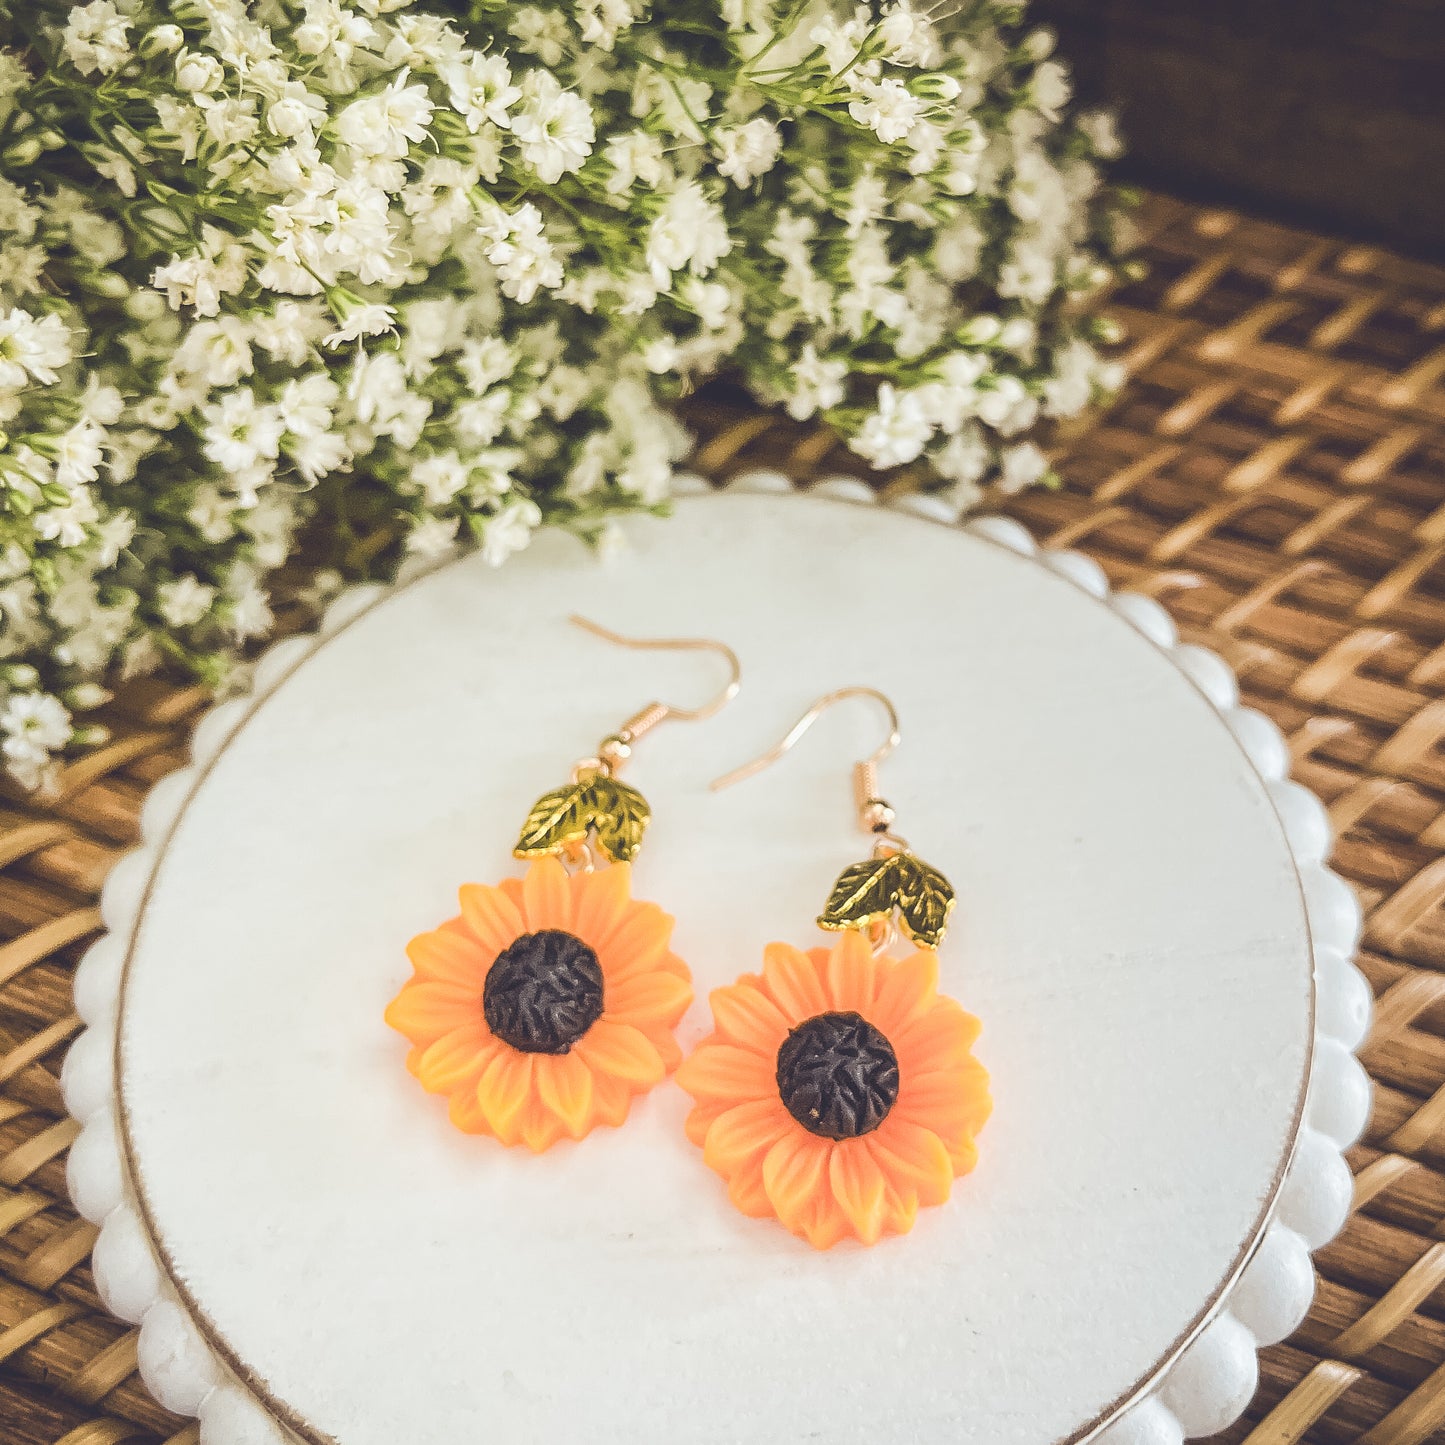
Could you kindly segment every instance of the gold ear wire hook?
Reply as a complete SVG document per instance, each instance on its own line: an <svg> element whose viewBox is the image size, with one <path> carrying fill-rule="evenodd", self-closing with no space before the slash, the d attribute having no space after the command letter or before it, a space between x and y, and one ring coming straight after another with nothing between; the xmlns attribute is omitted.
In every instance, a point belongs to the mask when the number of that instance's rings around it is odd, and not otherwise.
<svg viewBox="0 0 1445 1445"><path fill-rule="evenodd" d="M741 665L735 651L722 642L705 638L633 638L617 632L579 614L571 614L568 620L573 624L612 644L635 650L658 651L712 651L729 663L730 677L724 688L711 699L700 706L687 708L659 701L651 702L622 724L599 748L599 757L613 769L630 754L631 744L661 722L668 720L697 721L711 717L736 696L741 685Z"/></svg>
<svg viewBox="0 0 1445 1445"><path fill-rule="evenodd" d="M893 809L879 796L878 769L901 742L900 722L894 704L882 691L869 686L856 685L840 688L821 697L811 705L779 742L763 754L711 782L709 788L719 791L759 773L786 755L829 706L852 697L872 697L884 707L889 721L889 732L883 743L867 758L856 763L853 770L854 794L861 828L867 833L886 834L894 818Z"/></svg>

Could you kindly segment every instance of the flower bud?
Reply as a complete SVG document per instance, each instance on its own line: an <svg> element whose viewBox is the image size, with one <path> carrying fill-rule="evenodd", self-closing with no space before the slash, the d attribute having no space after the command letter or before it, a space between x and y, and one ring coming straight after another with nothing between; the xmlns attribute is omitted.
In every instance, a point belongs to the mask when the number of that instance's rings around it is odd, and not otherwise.
<svg viewBox="0 0 1445 1445"><path fill-rule="evenodd" d="M3 157L6 162L19 166L27 166L33 164L42 152L42 142L38 135L31 133L18 141L3 152Z"/></svg>
<svg viewBox="0 0 1445 1445"><path fill-rule="evenodd" d="M118 300L124 298L130 290L129 284L123 275L113 271L101 269L94 269L85 278L86 289L110 299Z"/></svg>
<svg viewBox="0 0 1445 1445"><path fill-rule="evenodd" d="M1027 57L1036 62L1045 60L1054 51L1056 40L1053 32L1046 28L1041 28L1031 33L1024 41L1022 48Z"/></svg>
<svg viewBox="0 0 1445 1445"><path fill-rule="evenodd" d="M941 72L921 76L912 80L909 85L910 91L918 97L947 104L957 99L963 89L960 82L952 76Z"/></svg>
<svg viewBox="0 0 1445 1445"><path fill-rule="evenodd" d="M997 339L1002 329L1002 324L998 317L988 314L982 314L971 319L959 330L958 339L965 346L987 345Z"/></svg>
<svg viewBox="0 0 1445 1445"><path fill-rule="evenodd" d="M87 711L100 707L112 699L113 693L96 682L84 682L61 693L61 699L72 712Z"/></svg>
<svg viewBox="0 0 1445 1445"><path fill-rule="evenodd" d="M0 678L14 690L27 691L35 689L40 684L40 675L36 668L28 664L18 663L6 665L0 672Z"/></svg>
<svg viewBox="0 0 1445 1445"><path fill-rule="evenodd" d="M145 59L173 53L184 45L184 34L178 25L170 24L162 24L156 26L141 38L138 47L140 53Z"/></svg>
<svg viewBox="0 0 1445 1445"><path fill-rule="evenodd" d="M1012 318L1002 326L998 339L999 345L1009 351L1018 352L1032 346L1037 336L1037 329L1030 319L1021 316Z"/></svg>
<svg viewBox="0 0 1445 1445"><path fill-rule="evenodd" d="M292 138L308 131L310 127L310 115L306 106L296 99L284 98L272 104L266 112L266 123L272 133L284 138Z"/></svg>
<svg viewBox="0 0 1445 1445"><path fill-rule="evenodd" d="M219 86L223 77L222 65L213 56L184 50L177 56L176 65L177 83L181 89L193 93L209 92Z"/></svg>

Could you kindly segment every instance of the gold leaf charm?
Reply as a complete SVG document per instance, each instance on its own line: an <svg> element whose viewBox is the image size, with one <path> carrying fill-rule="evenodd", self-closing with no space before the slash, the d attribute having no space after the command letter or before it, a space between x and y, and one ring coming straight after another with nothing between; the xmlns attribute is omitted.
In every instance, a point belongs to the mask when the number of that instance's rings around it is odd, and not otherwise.
<svg viewBox="0 0 1445 1445"><path fill-rule="evenodd" d="M615 778L599 776L594 780L589 796L592 811L590 820L600 846L614 861L630 862L639 850L644 832L650 821L650 808L640 792Z"/></svg>
<svg viewBox="0 0 1445 1445"><path fill-rule="evenodd" d="M585 782L573 782L544 794L532 805L513 851L515 857L527 858L547 855L561 851L568 845L585 839L589 824L581 805L586 789Z"/></svg>
<svg viewBox="0 0 1445 1445"><path fill-rule="evenodd" d="M904 931L913 941L926 948L936 949L941 942L956 898L951 884L939 870L910 854L902 854L903 867L896 900Z"/></svg>
<svg viewBox="0 0 1445 1445"><path fill-rule="evenodd" d="M905 934L922 947L936 950L943 937L956 894L942 872L904 851L865 860L844 870L836 882L818 922L825 930L866 929L876 920L888 918L897 909Z"/></svg>
<svg viewBox="0 0 1445 1445"><path fill-rule="evenodd" d="M512 853L519 858L530 858L563 852L571 845L585 840L590 830L595 834L599 847L615 862L630 862L635 857L650 819L650 808L639 791L603 773L591 773L541 796L530 811Z"/></svg>

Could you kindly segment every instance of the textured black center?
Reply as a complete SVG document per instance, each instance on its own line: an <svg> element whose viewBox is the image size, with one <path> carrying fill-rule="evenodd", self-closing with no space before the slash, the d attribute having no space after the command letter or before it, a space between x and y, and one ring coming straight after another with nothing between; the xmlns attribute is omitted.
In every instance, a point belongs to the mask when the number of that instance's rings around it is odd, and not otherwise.
<svg viewBox="0 0 1445 1445"><path fill-rule="evenodd" d="M522 1052L564 1055L587 1031L603 1012L603 977L595 951L579 938L560 930L549 929L522 935L500 953L487 974L482 998L484 1017L493 1034Z"/></svg>
<svg viewBox="0 0 1445 1445"><path fill-rule="evenodd" d="M861 1136L879 1127L898 1098L899 1072L896 1054L885 1036L856 1012L831 1012L809 1018L792 1030L778 1050L776 1078L782 1102L799 1124L816 1135L837 1140Z"/></svg>

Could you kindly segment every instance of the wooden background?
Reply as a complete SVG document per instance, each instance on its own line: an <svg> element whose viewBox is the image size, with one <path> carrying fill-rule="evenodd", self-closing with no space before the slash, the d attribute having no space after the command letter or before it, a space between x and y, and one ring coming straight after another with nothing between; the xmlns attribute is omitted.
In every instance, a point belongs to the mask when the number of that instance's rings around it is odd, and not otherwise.
<svg viewBox="0 0 1445 1445"><path fill-rule="evenodd" d="M1197 199L1221 202L1339 234L1387 241L1424 255L1445 256L1445 0L1035 0L1029 14L1059 31L1062 52L1073 66L1081 95L1116 107L1130 154L1122 174Z"/></svg>

